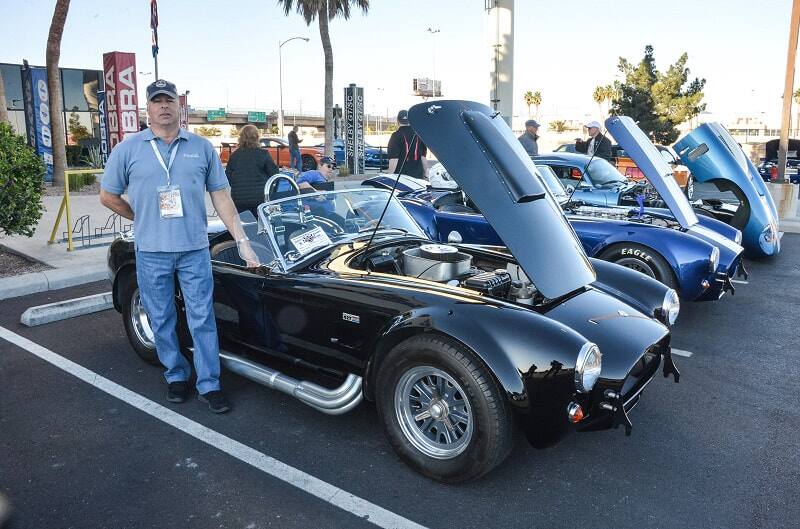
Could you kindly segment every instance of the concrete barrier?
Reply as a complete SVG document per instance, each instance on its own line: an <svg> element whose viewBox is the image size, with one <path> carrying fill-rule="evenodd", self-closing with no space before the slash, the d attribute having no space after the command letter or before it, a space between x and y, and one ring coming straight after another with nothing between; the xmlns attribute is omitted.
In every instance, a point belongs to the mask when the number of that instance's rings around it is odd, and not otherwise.
<svg viewBox="0 0 800 529"><path fill-rule="evenodd" d="M789 218L793 218L797 216L798 202L798 185L796 184L767 182L767 187L775 203L778 213L780 219Z"/></svg>
<svg viewBox="0 0 800 529"><path fill-rule="evenodd" d="M111 292L104 293L77 298L28 308L22 315L20 320L22 324L30 327L101 311L112 308L113 304L112 296Z"/></svg>

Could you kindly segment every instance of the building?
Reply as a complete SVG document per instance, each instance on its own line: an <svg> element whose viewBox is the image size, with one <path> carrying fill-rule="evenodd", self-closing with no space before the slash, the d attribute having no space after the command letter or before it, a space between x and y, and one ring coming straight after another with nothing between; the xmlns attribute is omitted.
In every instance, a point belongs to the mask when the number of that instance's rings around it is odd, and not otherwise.
<svg viewBox="0 0 800 529"><path fill-rule="evenodd" d="M60 114L63 121L67 144L72 145L99 144L100 133L97 91L103 90L103 70L60 68L63 107ZM4 81L7 107L11 124L19 135L26 135L25 106L22 72L23 65L18 64L0 63Z"/></svg>

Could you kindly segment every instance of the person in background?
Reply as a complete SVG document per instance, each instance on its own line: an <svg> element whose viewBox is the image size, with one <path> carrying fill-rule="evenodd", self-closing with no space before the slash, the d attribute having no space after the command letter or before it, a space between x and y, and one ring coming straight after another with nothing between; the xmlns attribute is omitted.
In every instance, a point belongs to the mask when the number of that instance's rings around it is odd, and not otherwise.
<svg viewBox="0 0 800 529"><path fill-rule="evenodd" d="M529 156L534 156L538 155L538 130L540 125L535 119L530 119L525 122L526 131L518 137L518 139Z"/></svg>
<svg viewBox="0 0 800 529"><path fill-rule="evenodd" d="M601 124L597 121L591 121L585 125L589 134L589 139L585 140L577 139L575 145L576 152L587 154L587 155L605 159L611 161L611 141L606 137L600 135Z"/></svg>
<svg viewBox="0 0 800 529"><path fill-rule="evenodd" d="M168 384L167 400L175 403L184 402L188 396L191 365L180 351L176 326L175 277L185 303L187 321L194 345L193 361L197 376L198 399L207 403L213 413L225 413L231 408L221 390L219 344L213 305L213 281L210 261L205 194L209 192L214 208L241 250L248 247L252 251L230 195L228 182L217 152L208 140L180 128L178 95L174 84L160 79L147 86L147 113L151 127L128 137L114 148L106 163L101 184L100 202L120 216L134 221L137 284L154 336L158 358L165 368L164 376ZM128 200L120 196L127 191Z"/></svg>
<svg viewBox="0 0 800 529"><path fill-rule="evenodd" d="M334 160L331 157L325 156L320 159L320 165L318 169L304 172L295 180L302 193L316 192L318 190L312 185L330 181L333 177L336 165ZM319 204L326 217L335 212L335 204L331 201L321 197Z"/></svg>
<svg viewBox="0 0 800 529"><path fill-rule="evenodd" d="M427 173L427 147L409 125L408 110L401 110L397 117L398 128L390 137L387 149L389 161L388 172L403 174L424 180Z"/></svg>
<svg viewBox="0 0 800 529"><path fill-rule="evenodd" d="M264 201L264 185L269 177L278 173L279 169L272 159L268 151L260 147L259 140L259 132L256 126L249 124L241 129L239 136L239 146L231 155L226 167L226 174L231 187L231 196L238 212L249 210L257 217L257 206Z"/></svg>
<svg viewBox="0 0 800 529"><path fill-rule="evenodd" d="M294 126L288 135L288 139L290 154L290 166L298 171L298 173L302 172L302 159L300 151L299 143L303 141L298 138L297 133L298 127Z"/></svg>

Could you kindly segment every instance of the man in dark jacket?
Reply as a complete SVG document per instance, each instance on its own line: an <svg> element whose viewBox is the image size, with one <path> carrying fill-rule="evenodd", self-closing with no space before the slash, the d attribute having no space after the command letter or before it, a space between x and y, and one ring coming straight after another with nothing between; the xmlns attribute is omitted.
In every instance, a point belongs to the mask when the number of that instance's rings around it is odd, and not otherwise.
<svg viewBox="0 0 800 529"><path fill-rule="evenodd" d="M519 136L518 139L530 157L538 155L538 130L540 125L535 119L530 119L525 122L526 132Z"/></svg>
<svg viewBox="0 0 800 529"><path fill-rule="evenodd" d="M226 167L226 174L230 183L232 199L239 213L248 210L257 216L256 207L264 201L264 186L268 178L280 171L267 151L260 146L258 129L254 125L248 124L240 131L239 146L231 155Z"/></svg>
<svg viewBox="0 0 800 529"><path fill-rule="evenodd" d="M409 123L408 110L401 110L397 117L398 128L390 137L387 149L389 161L388 172L404 174L420 179L425 179L427 172L427 147L413 130Z"/></svg>
<svg viewBox="0 0 800 529"><path fill-rule="evenodd" d="M611 141L606 137L600 135L600 130L601 124L597 121L591 121L584 126L586 126L590 137L586 140L577 139L575 145L576 152L582 153L611 161Z"/></svg>

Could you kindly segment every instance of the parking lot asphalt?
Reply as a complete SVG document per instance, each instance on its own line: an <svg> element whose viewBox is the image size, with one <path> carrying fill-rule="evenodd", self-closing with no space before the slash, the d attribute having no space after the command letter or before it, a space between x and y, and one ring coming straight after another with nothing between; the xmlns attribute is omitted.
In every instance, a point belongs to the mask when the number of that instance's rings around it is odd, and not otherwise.
<svg viewBox="0 0 800 529"><path fill-rule="evenodd" d="M394 454L382 434L374 407L366 402L344 417L325 416L288 397L226 372L222 383L234 404L234 412L216 417L194 398L183 404L167 404L160 368L143 364L129 347L119 314L112 310L31 328L20 325L19 316L31 306L107 291L107 281L2 301L0 326L207 428L397 515L397 528L408 522L436 528L505 527L765 528L796 527L800 514L800 450L797 438L800 416L795 403L800 372L800 348L795 320L800 297L800 235L786 234L778 259L748 263L750 284L737 284L737 294L712 303L684 304L673 335L673 346L692 355L675 358L682 375L680 384L657 376L632 414L634 430L629 438L620 430L575 434L549 449L534 450L521 437L507 461L484 478L465 485L448 487L411 472ZM9 528L48 527L313 527L344 528L373 526L370 520L292 486L104 392L7 341L0 338L0 488L14 510Z"/></svg>

